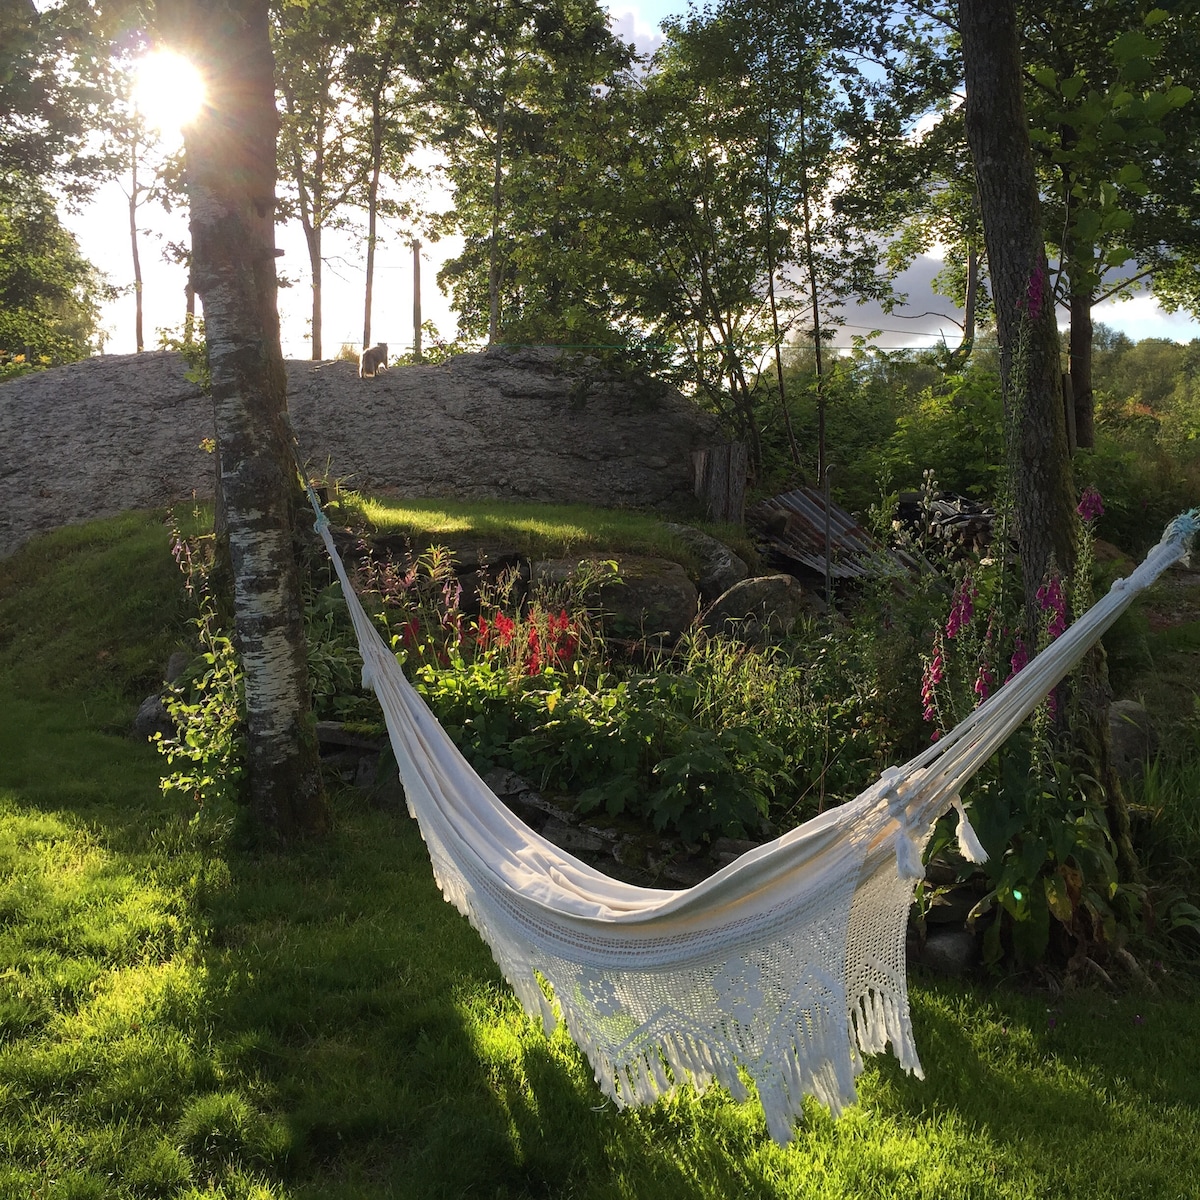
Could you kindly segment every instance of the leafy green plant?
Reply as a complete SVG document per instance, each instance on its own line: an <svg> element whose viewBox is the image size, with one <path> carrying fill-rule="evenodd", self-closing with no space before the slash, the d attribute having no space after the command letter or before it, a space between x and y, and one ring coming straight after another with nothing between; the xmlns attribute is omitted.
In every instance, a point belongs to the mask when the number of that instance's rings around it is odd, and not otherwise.
<svg viewBox="0 0 1200 1200"><path fill-rule="evenodd" d="M180 353L186 363L185 378L199 386L206 395L211 394L211 377L203 319L189 316L178 333L160 329L159 338L160 348Z"/></svg>
<svg viewBox="0 0 1200 1200"><path fill-rule="evenodd" d="M223 630L215 604L207 586L210 538L187 540L176 530L171 548L184 576L184 587L197 608L192 623L202 665L200 671L167 688L163 703L177 730L174 735L155 734L155 742L172 770L161 779L163 793L176 796L196 806L193 821L213 826L229 822L239 800L244 771L244 694L241 668L230 637Z"/></svg>
<svg viewBox="0 0 1200 1200"><path fill-rule="evenodd" d="M23 353L10 353L0 350L0 383L34 371L49 368L52 364L52 360L49 356L43 355L30 358Z"/></svg>
<svg viewBox="0 0 1200 1200"><path fill-rule="evenodd" d="M990 858L983 868L990 888L973 912L976 919L992 913L984 938L985 961L994 966L1010 953L1020 967L1041 963L1057 937L1057 956L1076 968L1089 958L1099 958L1125 946L1138 905L1137 892L1120 882L1104 813L1081 780L1079 767L1057 759L1052 775L1037 767L1038 748L1033 730L1019 732L1000 755L995 769L982 775L971 794L972 822Z"/></svg>
<svg viewBox="0 0 1200 1200"><path fill-rule="evenodd" d="M974 920L990 917L984 939L985 960L994 967L1006 958L1023 967L1038 965L1050 955L1074 969L1124 951L1145 908L1145 889L1140 882L1120 876L1096 768L1073 731L1083 724L1079 667L1069 680L1045 696L1025 729L1012 736L974 780L967 794L975 828L989 856L982 869L989 888L972 913ZM1099 493L1089 488L1079 501L1080 545L1073 579L1048 578L1036 594L1042 611L1036 633L1009 633L1010 623L1019 630L1015 581L1005 582L1010 568L999 562L971 566L956 583L948 618L934 630L932 654L925 659L922 695L925 719L934 724L934 739L987 698L1004 674L1016 674L1028 663L1028 644L1040 652L1065 631L1068 614L1077 618L1091 605L1095 521L1105 511Z"/></svg>
<svg viewBox="0 0 1200 1200"><path fill-rule="evenodd" d="M922 391L911 409L899 417L886 448L886 461L898 479L913 481L924 471L933 470L948 490L973 496L995 497L1001 481L1003 415L999 379L993 371L976 367L958 375L949 376Z"/></svg>

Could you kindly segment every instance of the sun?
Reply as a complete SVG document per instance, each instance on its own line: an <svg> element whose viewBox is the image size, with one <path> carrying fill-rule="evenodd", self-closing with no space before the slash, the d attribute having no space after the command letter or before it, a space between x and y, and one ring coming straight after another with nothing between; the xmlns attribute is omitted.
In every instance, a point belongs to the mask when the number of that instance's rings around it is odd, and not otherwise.
<svg viewBox="0 0 1200 1200"><path fill-rule="evenodd" d="M195 119L205 99L204 81L196 67L186 58L171 51L152 51L136 63L133 94L138 110L150 125L165 134L176 134Z"/></svg>

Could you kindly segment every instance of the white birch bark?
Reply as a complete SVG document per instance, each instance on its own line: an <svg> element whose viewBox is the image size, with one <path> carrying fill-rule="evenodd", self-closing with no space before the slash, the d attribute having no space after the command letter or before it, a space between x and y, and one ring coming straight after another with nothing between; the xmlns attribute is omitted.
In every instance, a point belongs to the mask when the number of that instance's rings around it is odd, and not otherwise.
<svg viewBox="0 0 1200 1200"><path fill-rule="evenodd" d="M244 670L249 799L262 830L284 839L326 830L328 818L309 703L301 592L293 534L298 485L286 418L286 380L280 348L274 238L276 113L266 0L159 0L159 16L167 20L177 48L194 57L206 80L210 104L185 139L195 284L204 306L224 511L233 584L235 635Z"/></svg>

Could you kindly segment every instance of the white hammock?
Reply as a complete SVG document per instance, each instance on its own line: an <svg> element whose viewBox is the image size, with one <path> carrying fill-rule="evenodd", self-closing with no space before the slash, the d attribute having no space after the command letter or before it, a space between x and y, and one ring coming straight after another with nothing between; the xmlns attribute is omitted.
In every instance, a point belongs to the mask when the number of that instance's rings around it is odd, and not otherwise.
<svg viewBox="0 0 1200 1200"><path fill-rule="evenodd" d="M540 837L505 807L473 771L416 691L362 609L318 507L318 527L342 585L362 653L364 685L374 689L386 719L410 813L418 820L442 894L473 923L524 1006L551 1031L560 1015L592 1064L599 1087L619 1106L650 1103L686 1080L701 1090L715 1078L739 1099L747 1095L742 1073L756 1085L772 1138L787 1143L806 1094L838 1113L856 1098L855 1079L867 1056L890 1046L903 1068L922 1076L909 1018L904 935L923 847L937 818L953 805L959 810L959 846L972 862L984 857L956 793L1077 662L1141 590L1186 553L1186 542L1200 526L1199 509L1177 519L1144 562L963 722L903 767L891 769L857 798L746 854L694 888L676 891L640 888L609 878Z"/></svg>

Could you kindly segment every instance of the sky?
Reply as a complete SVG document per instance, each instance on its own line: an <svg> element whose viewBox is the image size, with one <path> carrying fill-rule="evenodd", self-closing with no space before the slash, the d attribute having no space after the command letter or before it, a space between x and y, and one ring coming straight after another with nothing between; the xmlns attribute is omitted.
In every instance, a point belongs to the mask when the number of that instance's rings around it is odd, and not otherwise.
<svg viewBox="0 0 1200 1200"><path fill-rule="evenodd" d="M131 353L135 350L132 266L126 193L116 181L103 187L84 211L64 216L86 256L125 294L104 307L105 353ZM885 315L876 305L848 306L836 342L848 345L853 335L879 331L874 343L885 348L936 345L942 337L953 347L959 337L948 302L932 293L929 282L942 265L939 259L922 256L896 284L911 297L907 308ZM179 330L185 314L184 269L163 259L166 242L187 242L186 213L164 213L156 204L139 209L139 225L148 230L140 239L146 349L157 349L160 329ZM324 251L323 355L333 358L344 345L358 350L363 330L364 243L361 236L326 231ZM386 342L394 353L410 348L413 340L413 274L411 246L401 230L385 222L377 248L371 340ZM289 358L311 358L309 331L311 299L307 250L297 222L277 227L281 275L294 283L279 292L283 352ZM1183 315L1166 315L1148 295L1104 304L1093 310L1096 319L1136 340L1152 336L1184 341L1200 336L1200 325ZM687 0L615 0L609 5L614 33L648 52L662 42L657 25L667 16L685 11ZM457 324L448 300L435 285L440 263L460 249L459 239L450 238L422 246L421 303L423 321L432 321L444 338L453 338Z"/></svg>

